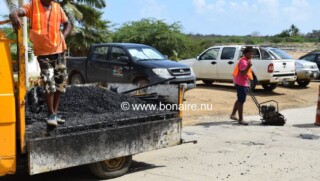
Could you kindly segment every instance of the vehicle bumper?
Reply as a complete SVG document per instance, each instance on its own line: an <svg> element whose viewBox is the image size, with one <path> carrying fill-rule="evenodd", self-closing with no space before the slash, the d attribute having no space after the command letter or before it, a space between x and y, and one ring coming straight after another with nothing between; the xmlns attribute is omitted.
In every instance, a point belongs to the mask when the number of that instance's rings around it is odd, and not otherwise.
<svg viewBox="0 0 320 181"><path fill-rule="evenodd" d="M189 90L195 88L196 86L196 81L195 76L178 76L174 79L163 83L164 84L171 84L184 85L185 89L185 90ZM165 80L165 78L153 77L149 79L151 83L157 82L161 82L159 81Z"/></svg>
<svg viewBox="0 0 320 181"><path fill-rule="evenodd" d="M270 78L270 83L280 83L284 81L291 82L292 82L296 81L297 77L296 75L292 76L282 76L280 77L274 76Z"/></svg>
<svg viewBox="0 0 320 181"><path fill-rule="evenodd" d="M299 79L313 79L319 77L320 72L318 71L320 70L314 70L308 69L310 70L301 70L297 71L298 80Z"/></svg>

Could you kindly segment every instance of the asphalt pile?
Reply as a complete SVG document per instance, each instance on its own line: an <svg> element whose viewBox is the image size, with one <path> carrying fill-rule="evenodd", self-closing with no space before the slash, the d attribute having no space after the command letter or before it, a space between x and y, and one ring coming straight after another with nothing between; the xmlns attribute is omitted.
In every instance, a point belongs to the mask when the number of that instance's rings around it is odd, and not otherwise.
<svg viewBox="0 0 320 181"><path fill-rule="evenodd" d="M173 113L168 111L152 110L133 110L131 105L130 110L122 110L121 105L124 102L129 105L136 104L148 104L148 103L138 98L112 92L96 86L69 86L64 94L62 94L58 114L65 118L66 122L56 127L51 127L47 126L46 121L48 114L47 106L45 105L43 89L40 87L36 87L27 92L26 99L26 110L27 136L32 138L67 133L91 129L96 129L120 126L121 125L141 123L141 122L148 121L157 120L165 117L172 116Z"/></svg>

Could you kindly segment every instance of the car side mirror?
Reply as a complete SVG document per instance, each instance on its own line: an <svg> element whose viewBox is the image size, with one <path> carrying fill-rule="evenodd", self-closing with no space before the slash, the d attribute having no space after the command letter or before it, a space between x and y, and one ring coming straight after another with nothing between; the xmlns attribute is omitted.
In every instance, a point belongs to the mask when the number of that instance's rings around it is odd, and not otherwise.
<svg viewBox="0 0 320 181"><path fill-rule="evenodd" d="M196 60L199 60L200 56L198 56L197 55Z"/></svg>
<svg viewBox="0 0 320 181"><path fill-rule="evenodd" d="M122 62L129 62L129 57L127 56L119 56L117 59Z"/></svg>

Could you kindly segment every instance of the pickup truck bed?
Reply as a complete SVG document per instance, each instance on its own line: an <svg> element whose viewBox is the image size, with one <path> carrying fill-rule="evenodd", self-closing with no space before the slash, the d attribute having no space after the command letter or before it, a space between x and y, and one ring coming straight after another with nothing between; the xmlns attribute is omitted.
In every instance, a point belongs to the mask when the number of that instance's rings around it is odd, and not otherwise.
<svg viewBox="0 0 320 181"><path fill-rule="evenodd" d="M62 97L60 106L62 115L66 117L66 123L55 128L47 127L46 121L46 109L44 106L38 114L33 113L31 107L27 106L26 113L26 117L28 121L26 137L28 150L29 168L30 175L64 168L92 163L114 158L131 155L143 152L176 145L181 143L181 127L182 123L181 118L178 118L178 113L174 111L122 111L120 105L123 101L132 104L146 104L146 102L140 100L132 97L107 91L101 88L90 86L67 87L67 91ZM28 93L29 102L34 94ZM40 102L38 106L42 106Z"/></svg>

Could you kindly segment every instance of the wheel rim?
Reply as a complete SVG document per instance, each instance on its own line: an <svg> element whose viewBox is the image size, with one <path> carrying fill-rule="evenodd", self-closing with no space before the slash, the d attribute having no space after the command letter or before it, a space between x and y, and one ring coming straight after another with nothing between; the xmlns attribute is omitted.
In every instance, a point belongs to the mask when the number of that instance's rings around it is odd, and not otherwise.
<svg viewBox="0 0 320 181"><path fill-rule="evenodd" d="M106 160L103 162L108 170L113 171L115 171L121 169L125 163L125 157L118 157L120 158L109 159L111 160Z"/></svg>
<svg viewBox="0 0 320 181"><path fill-rule="evenodd" d="M71 84L81 84L82 82L81 83L81 79L80 75L77 74L77 75L72 76L71 80Z"/></svg>
<svg viewBox="0 0 320 181"><path fill-rule="evenodd" d="M142 79L144 80L141 80L137 81L137 86L138 88L143 87L149 85L149 81ZM147 92L147 88L143 88L145 89L141 89L136 92L139 94L146 94Z"/></svg>

